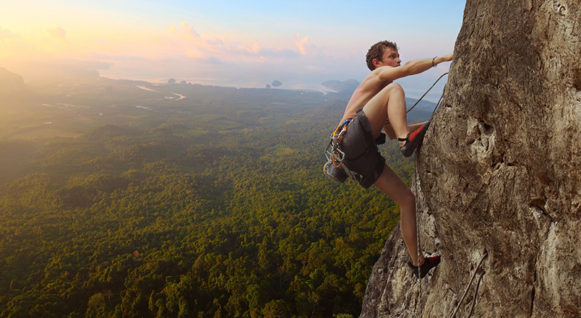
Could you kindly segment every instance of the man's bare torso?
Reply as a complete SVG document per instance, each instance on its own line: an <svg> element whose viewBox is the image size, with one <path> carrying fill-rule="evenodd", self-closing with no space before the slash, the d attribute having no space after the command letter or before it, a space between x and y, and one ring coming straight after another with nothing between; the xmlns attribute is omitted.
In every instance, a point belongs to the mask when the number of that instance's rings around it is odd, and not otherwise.
<svg viewBox="0 0 581 318"><path fill-rule="evenodd" d="M372 72L361 82L352 95L346 107L345 112L341 121L342 122L345 120L354 118L359 110L363 108L367 103L373 97L386 86L392 82L390 81L382 81L375 70Z"/></svg>

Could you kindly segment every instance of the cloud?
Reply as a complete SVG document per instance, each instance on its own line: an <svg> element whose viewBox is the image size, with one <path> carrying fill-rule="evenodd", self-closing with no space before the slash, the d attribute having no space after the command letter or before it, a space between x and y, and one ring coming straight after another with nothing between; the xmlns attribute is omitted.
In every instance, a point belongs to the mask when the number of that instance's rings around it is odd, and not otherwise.
<svg viewBox="0 0 581 318"><path fill-rule="evenodd" d="M61 27L53 27L55 28L51 28L47 29L47 31L51 37L57 40L64 41L66 41L67 32Z"/></svg>
<svg viewBox="0 0 581 318"><path fill-rule="evenodd" d="M243 42L227 37L209 37L196 31L193 26L185 22L181 22L178 26L169 24L169 33L160 35L160 45L156 47L152 47L150 51L163 52L163 56L167 58L188 58L194 60L209 62L215 64L217 60L221 63L241 64L246 63L254 64L258 63L262 64L272 62L291 59L295 59L306 54L305 45L308 41L308 37L300 38L297 34L297 41L299 49L294 48L292 40L288 42L288 48L284 48L266 47L257 41L247 42Z"/></svg>
<svg viewBox="0 0 581 318"><path fill-rule="evenodd" d="M32 78L36 69L47 75L55 68L42 68L38 66L43 61L67 69L66 76L70 74L81 74L84 78L94 76L94 70L104 77L117 78L140 79L165 82L169 78L184 79L189 81L209 84L264 87L264 83L276 78L289 88L306 81L315 83L331 78L345 78L342 74L335 74L328 69L339 69L333 65L342 65L341 72L345 71L347 63L329 57L325 50L314 45L308 36L292 33L272 39L240 33L221 34L217 33L206 33L192 24L180 21L159 26L143 28L137 25L107 25L97 28L81 28L44 25L34 29L36 33L13 34L10 30L0 28L0 61L3 65L18 64L16 69L27 69L26 79ZM94 62L97 64L71 66L55 63L55 59ZM317 77L320 70L324 71L324 78ZM38 60L32 68L30 60ZM4 41L1 37L14 37Z"/></svg>
<svg viewBox="0 0 581 318"><path fill-rule="evenodd" d="M92 59L110 64L113 70L126 63L133 66L139 63L144 67L169 60L189 61L198 68L202 65L228 65L232 67L239 67L243 65L276 69L276 65L295 63L295 68L308 52L309 58L316 58L317 50L309 41L309 37L296 34L277 39L276 45L257 38L253 39L246 34L239 37L235 34L221 34L200 32L193 24L183 21L175 23L169 23L164 27L141 28L135 25L108 25L97 28L71 28L59 26L42 26L36 29L36 36L26 32L24 38L14 34L9 30L0 28L0 57L15 60L56 57L83 60Z"/></svg>
<svg viewBox="0 0 581 318"><path fill-rule="evenodd" d="M177 27L172 24L169 25L169 33L163 33L159 35L160 42L156 47L152 47L150 51L158 51L163 52L163 58L176 58L185 57L197 60L207 60L217 56L221 58L220 54L226 49L227 44L224 39L214 38L209 38L202 35L194 29L194 27L186 22L181 22Z"/></svg>
<svg viewBox="0 0 581 318"><path fill-rule="evenodd" d="M258 53L260 51L260 47L258 43L256 42L254 42L251 49L251 52L256 53Z"/></svg>
<svg viewBox="0 0 581 318"><path fill-rule="evenodd" d="M192 35L192 36L197 37L199 38L200 36L198 32L192 26L185 22L183 22L180 24L180 28L185 32Z"/></svg>
<svg viewBox="0 0 581 318"><path fill-rule="evenodd" d="M170 24L170 31L175 34L182 37L187 39L191 39L200 38L200 34L194 29L192 25L191 25L186 22L181 22L178 27L174 26L175 25Z"/></svg>
<svg viewBox="0 0 581 318"><path fill-rule="evenodd" d="M309 39L308 40L308 36L303 36L305 37L301 38L299 33L297 33L295 39L295 44L297 48L301 55L305 56L307 54L305 46L307 43Z"/></svg>

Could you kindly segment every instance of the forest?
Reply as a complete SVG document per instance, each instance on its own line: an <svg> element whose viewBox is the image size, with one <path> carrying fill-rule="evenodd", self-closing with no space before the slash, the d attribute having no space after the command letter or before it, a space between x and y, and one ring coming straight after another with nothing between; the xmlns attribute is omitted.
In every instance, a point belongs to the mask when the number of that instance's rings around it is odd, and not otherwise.
<svg viewBox="0 0 581 318"><path fill-rule="evenodd" d="M399 220L399 206L374 189L364 190L351 180L340 186L323 176L324 151L329 135L340 118L348 95L295 90L222 88L178 83L155 85L145 82L98 80L23 87L19 94L5 95L0 106L0 268L0 317L358 317L369 274L388 236ZM402 158L394 141L381 146L389 165L408 183L414 168L412 160ZM420 119L431 112L420 110L413 119Z"/></svg>

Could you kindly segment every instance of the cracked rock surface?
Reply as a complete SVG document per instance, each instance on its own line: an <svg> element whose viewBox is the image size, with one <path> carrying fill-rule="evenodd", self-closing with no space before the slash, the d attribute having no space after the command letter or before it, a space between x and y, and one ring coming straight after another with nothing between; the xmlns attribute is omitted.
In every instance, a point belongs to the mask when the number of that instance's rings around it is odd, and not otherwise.
<svg viewBox="0 0 581 318"><path fill-rule="evenodd" d="M463 25L458 37L442 105L434 117L417 160L418 221L423 251L441 253L443 262L423 280L414 279L405 265L409 259L399 231L394 230L372 272L364 300L361 317L449 317L458 308L456 317L581 317L581 0L546 1L524 0L468 0L464 14ZM487 256L479 269L475 268L486 252Z"/></svg>

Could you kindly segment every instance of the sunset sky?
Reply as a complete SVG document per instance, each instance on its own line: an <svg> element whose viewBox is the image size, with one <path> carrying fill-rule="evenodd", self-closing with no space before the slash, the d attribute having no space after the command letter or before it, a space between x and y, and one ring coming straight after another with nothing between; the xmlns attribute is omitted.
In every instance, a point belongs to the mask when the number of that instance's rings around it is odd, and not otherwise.
<svg viewBox="0 0 581 318"><path fill-rule="evenodd" d="M361 80L367 73L364 57L369 45L384 39L397 42L403 60L441 55L453 50L454 43L461 26L464 6L464 1L242 1L224 0L206 1L128 1L111 0L89 1L28 1L0 0L0 66L31 80L43 70L49 73L53 69L96 71L102 76L113 78L140 79L159 82L172 78L198 83L245 87L263 87L274 80L283 81L283 88L316 88L323 81L331 79L341 80L352 79ZM409 82L410 91L425 89L438 75L447 70L448 65L443 65Z"/></svg>

